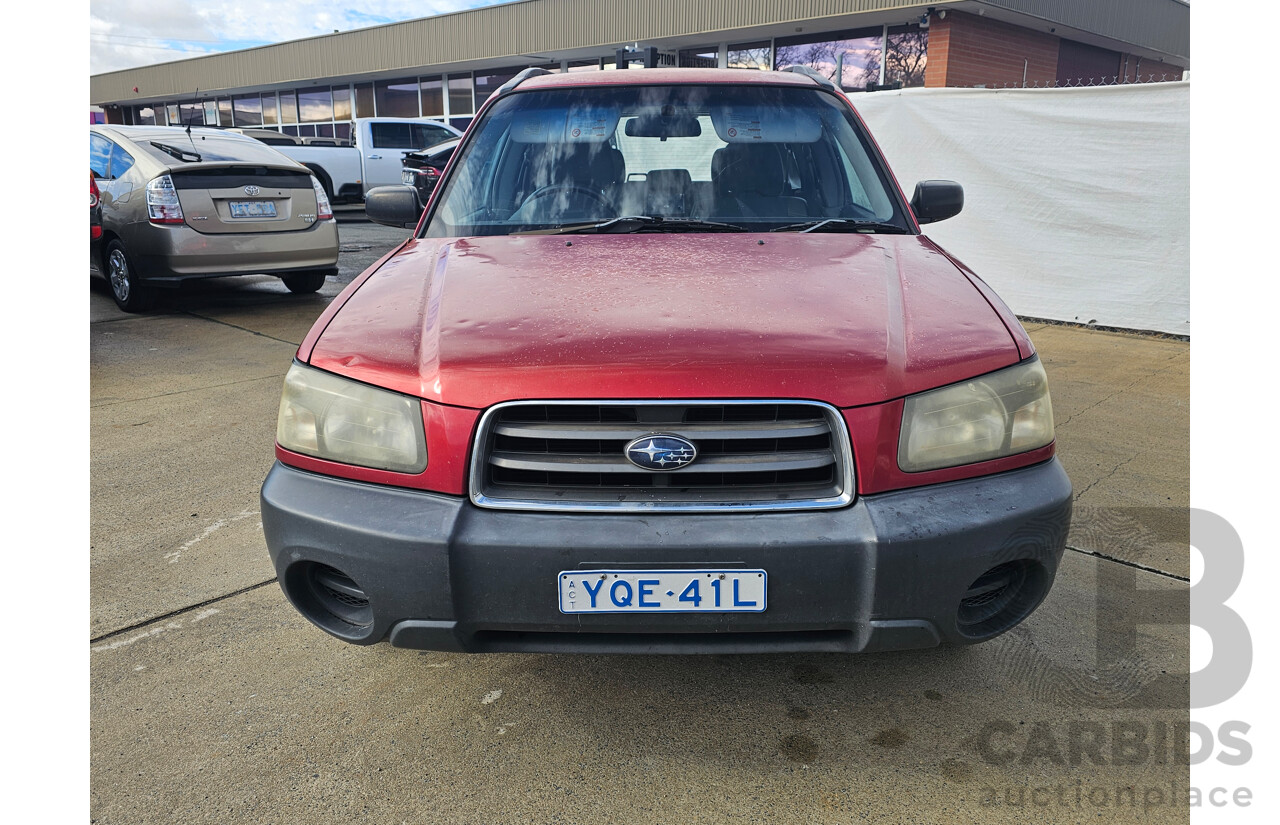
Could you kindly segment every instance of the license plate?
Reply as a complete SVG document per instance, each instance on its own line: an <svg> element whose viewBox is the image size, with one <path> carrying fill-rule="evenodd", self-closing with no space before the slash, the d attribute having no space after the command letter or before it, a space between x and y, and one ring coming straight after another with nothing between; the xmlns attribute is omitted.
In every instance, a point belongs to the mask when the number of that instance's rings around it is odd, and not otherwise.
<svg viewBox="0 0 1280 825"><path fill-rule="evenodd" d="M562 571L558 576L559 605L561 613L676 613L763 612L766 608L767 572L759 569L743 570L686 569L682 570L592 570Z"/></svg>
<svg viewBox="0 0 1280 825"><path fill-rule="evenodd" d="M415 173L408 169L402 169L402 184L409 186L413 186L415 183Z"/></svg>
<svg viewBox="0 0 1280 825"><path fill-rule="evenodd" d="M273 218L277 216L276 205L269 201L229 201L231 218L261 218L268 217Z"/></svg>

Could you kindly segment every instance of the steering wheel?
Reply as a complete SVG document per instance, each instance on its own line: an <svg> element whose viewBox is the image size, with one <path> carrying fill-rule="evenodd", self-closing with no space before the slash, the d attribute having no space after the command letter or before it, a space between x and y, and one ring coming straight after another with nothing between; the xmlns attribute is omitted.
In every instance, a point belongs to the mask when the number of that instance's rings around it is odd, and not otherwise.
<svg viewBox="0 0 1280 825"><path fill-rule="evenodd" d="M536 190L526 197L517 211L522 210L526 206L533 202L549 195L563 191L588 197L594 200L607 208L612 208L613 204L599 192L585 187L571 184L550 184Z"/></svg>

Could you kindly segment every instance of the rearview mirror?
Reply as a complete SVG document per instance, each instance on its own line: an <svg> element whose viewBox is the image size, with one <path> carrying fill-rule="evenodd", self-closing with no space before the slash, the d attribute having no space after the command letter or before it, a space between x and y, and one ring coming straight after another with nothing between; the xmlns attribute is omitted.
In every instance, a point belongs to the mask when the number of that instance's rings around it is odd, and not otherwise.
<svg viewBox="0 0 1280 825"><path fill-rule="evenodd" d="M633 137L655 137L665 139L673 137L697 137L701 135L701 126L696 117L688 115L663 115L648 114L635 117L628 121L625 127L625 135Z"/></svg>
<svg viewBox="0 0 1280 825"><path fill-rule="evenodd" d="M919 223L924 224L940 221L954 216L962 210L964 201L963 189L957 182L943 180L928 180L917 183L911 202L912 208Z"/></svg>
<svg viewBox="0 0 1280 825"><path fill-rule="evenodd" d="M370 221L399 228L412 228L416 226L424 209L415 188L402 185L373 187L365 196L365 212Z"/></svg>

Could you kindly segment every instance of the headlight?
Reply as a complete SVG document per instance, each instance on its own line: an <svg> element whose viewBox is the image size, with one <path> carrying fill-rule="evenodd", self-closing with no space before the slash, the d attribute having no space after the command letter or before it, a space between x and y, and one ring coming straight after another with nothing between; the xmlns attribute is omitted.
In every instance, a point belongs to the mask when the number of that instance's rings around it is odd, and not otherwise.
<svg viewBox="0 0 1280 825"><path fill-rule="evenodd" d="M1046 376L1038 357L1026 362L971 380L906 398L898 454L899 467L906 472L917 472L985 461L1028 451L1049 444L1054 438L1053 417Z"/></svg>
<svg viewBox="0 0 1280 825"><path fill-rule="evenodd" d="M362 384L295 363L286 375L279 411L277 441L284 449L331 461L404 473L420 473L426 468L427 458L421 406L417 399Z"/></svg>

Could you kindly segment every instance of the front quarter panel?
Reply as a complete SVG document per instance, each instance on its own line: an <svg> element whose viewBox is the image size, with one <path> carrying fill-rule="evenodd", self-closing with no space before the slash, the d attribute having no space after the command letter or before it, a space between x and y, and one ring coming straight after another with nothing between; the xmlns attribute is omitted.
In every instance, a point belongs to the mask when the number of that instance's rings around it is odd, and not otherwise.
<svg viewBox="0 0 1280 825"><path fill-rule="evenodd" d="M922 242L941 253L948 260L965 276L982 295L1003 322L1017 346L1021 360L1031 357L1035 352L1034 346L1018 318L990 286L971 269L926 236L921 236Z"/></svg>

